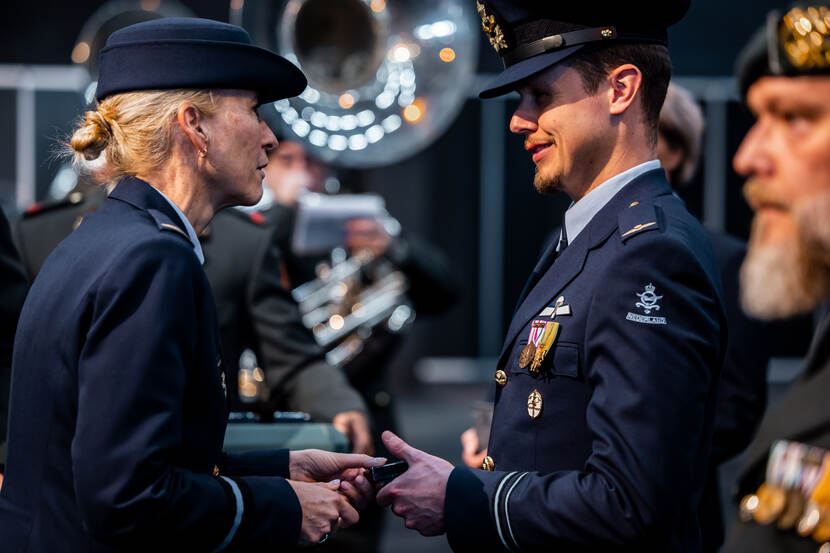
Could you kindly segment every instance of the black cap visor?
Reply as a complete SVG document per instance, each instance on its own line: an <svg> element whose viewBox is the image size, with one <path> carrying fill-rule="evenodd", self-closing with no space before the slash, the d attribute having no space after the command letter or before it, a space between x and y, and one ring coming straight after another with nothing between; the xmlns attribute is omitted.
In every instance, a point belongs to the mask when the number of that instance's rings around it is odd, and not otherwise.
<svg viewBox="0 0 830 553"><path fill-rule="evenodd" d="M562 61L582 48L585 45L576 45L556 51L535 56L516 63L507 68L494 79L487 84L484 89L479 92L479 98L487 99L506 94L516 89L517 83L537 73Z"/></svg>

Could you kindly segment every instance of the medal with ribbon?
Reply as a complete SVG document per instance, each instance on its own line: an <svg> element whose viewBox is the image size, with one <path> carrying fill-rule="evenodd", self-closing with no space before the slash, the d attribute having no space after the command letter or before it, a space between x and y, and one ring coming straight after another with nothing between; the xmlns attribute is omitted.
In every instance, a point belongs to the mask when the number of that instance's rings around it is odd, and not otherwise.
<svg viewBox="0 0 830 553"><path fill-rule="evenodd" d="M533 361L536 351L537 344L542 335L546 325L546 321L542 320L534 320L531 325L528 341L520 356L518 364L520 368L524 369Z"/></svg>
<svg viewBox="0 0 830 553"><path fill-rule="evenodd" d="M830 550L830 495L830 451L796 442L780 440L773 444L768 460L765 481L754 494L749 494L742 499L740 506L741 519L746 522L753 520L760 524L774 524L784 531L794 529L801 537L810 537Z"/></svg>
<svg viewBox="0 0 830 553"><path fill-rule="evenodd" d="M549 352L557 337L559 332L560 324L554 321L547 321L541 336L537 344L534 356L529 370L534 373L538 371L548 352Z"/></svg>

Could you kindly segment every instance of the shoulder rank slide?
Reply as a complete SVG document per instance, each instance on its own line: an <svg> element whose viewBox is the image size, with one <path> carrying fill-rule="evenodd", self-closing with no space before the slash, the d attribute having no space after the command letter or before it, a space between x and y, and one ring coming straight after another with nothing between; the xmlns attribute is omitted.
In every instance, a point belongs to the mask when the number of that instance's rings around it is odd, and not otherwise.
<svg viewBox="0 0 830 553"><path fill-rule="evenodd" d="M167 215L162 212L155 209L148 209L148 212L153 218L157 224L160 230L165 230L174 232L184 237L189 243L190 239L186 232L172 221Z"/></svg>
<svg viewBox="0 0 830 553"><path fill-rule="evenodd" d="M660 229L653 203L632 202L629 206L623 209L620 213L618 219L618 226L621 238L624 242L635 235L652 230Z"/></svg>

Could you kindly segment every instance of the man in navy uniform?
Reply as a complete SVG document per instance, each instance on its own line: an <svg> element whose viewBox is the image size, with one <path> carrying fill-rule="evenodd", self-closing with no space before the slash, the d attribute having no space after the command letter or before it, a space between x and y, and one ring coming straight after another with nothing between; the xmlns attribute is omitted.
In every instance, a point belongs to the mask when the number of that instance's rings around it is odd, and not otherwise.
<svg viewBox="0 0 830 553"><path fill-rule="evenodd" d="M830 320L826 308L830 293L830 234L827 223L830 218L830 26L830 3L798 4L785 13L770 13L765 27L747 44L737 65L741 94L757 119L734 156L733 167L746 178L743 194L755 213L747 256L741 268L741 292L744 309L756 317L772 321L815 310L822 314L801 373L784 397L768 411L746 453L744 465L737 484L737 498L741 499L740 519L731 526L723 550L729 553L783 551L813 553L830 551L830 410L827 399L830 388Z"/></svg>
<svg viewBox="0 0 830 553"><path fill-rule="evenodd" d="M389 450L409 463L409 470L382 489L376 498L426 536L446 532L454 551L580 551L699 552L700 532L696 514L710 449L716 386L725 348L725 322L717 264L704 230L672 193L656 157L657 122L671 74L666 28L684 16L688 1L655 2L523 3L494 0L477 4L483 27L507 68L479 96L486 98L517 90L521 100L510 121L510 131L525 136L525 145L536 166L535 186L541 193L564 191L574 202L565 214L561 239L543 254L521 296L497 364L495 406L488 452L482 470L458 468L414 448L389 433L383 437Z"/></svg>

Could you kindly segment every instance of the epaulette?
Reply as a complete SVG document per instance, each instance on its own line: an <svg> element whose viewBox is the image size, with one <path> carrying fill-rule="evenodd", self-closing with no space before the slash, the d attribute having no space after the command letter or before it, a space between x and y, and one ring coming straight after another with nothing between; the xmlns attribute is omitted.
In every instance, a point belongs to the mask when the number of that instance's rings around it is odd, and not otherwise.
<svg viewBox="0 0 830 553"><path fill-rule="evenodd" d="M83 202L84 196L81 192L75 191L66 196L65 198L58 200L43 202L37 202L29 206L23 213L23 218L28 218L37 215L55 210L60 208L77 205Z"/></svg>
<svg viewBox="0 0 830 553"><path fill-rule="evenodd" d="M621 211L618 218L618 228L623 242L636 235L653 230L657 230L660 228L655 208L652 202L648 202L642 203L638 201L632 201L629 206Z"/></svg>
<svg viewBox="0 0 830 553"><path fill-rule="evenodd" d="M178 234L185 238L189 242L191 241L186 231L178 226L173 220L161 211L154 209L148 209L148 212L153 218L157 224L160 230L173 232Z"/></svg>

